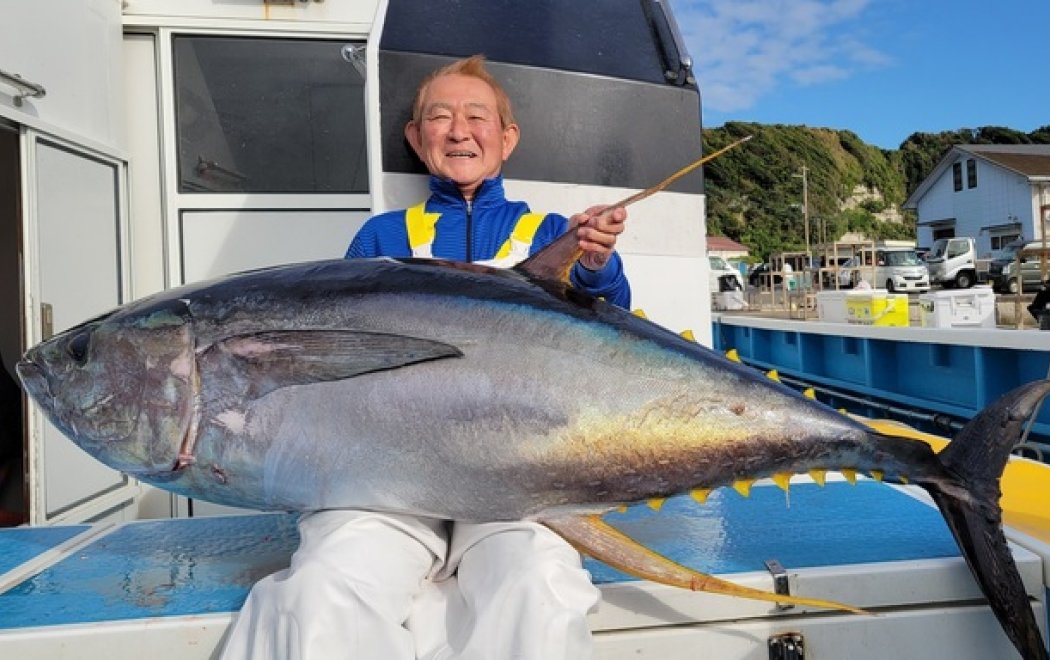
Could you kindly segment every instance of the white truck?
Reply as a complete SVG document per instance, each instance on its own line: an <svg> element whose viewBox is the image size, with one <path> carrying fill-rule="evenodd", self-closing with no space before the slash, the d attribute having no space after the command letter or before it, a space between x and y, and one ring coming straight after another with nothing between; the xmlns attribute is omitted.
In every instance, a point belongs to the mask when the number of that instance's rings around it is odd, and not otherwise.
<svg viewBox="0 0 1050 660"><path fill-rule="evenodd" d="M972 287L977 281L976 251L975 240L970 237L940 238L935 241L931 249L925 258L931 284L938 284L946 288L950 287L967 288Z"/></svg>

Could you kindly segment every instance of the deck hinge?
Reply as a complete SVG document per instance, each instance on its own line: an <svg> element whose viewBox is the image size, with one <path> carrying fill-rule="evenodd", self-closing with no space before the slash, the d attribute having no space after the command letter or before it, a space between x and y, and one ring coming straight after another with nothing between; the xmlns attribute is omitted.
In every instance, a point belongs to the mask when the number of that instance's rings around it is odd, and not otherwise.
<svg viewBox="0 0 1050 660"><path fill-rule="evenodd" d="M804 660L805 656L804 647L804 640L801 633L793 632L775 634L768 638L769 660Z"/></svg>
<svg viewBox="0 0 1050 660"><path fill-rule="evenodd" d="M788 575L786 571L780 562L774 559L771 559L764 562L774 581L774 593L784 595L790 595L790 587ZM788 610L794 608L793 604L777 602L775 608L779 611Z"/></svg>

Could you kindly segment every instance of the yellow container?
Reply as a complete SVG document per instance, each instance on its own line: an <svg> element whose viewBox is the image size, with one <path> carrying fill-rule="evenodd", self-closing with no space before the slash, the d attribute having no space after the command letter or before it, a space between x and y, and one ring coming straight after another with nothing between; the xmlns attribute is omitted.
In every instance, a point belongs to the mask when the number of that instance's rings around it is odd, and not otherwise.
<svg viewBox="0 0 1050 660"><path fill-rule="evenodd" d="M870 293L851 293L847 298L847 319L849 323L879 326L909 326L908 294L890 294L886 292L877 291Z"/></svg>

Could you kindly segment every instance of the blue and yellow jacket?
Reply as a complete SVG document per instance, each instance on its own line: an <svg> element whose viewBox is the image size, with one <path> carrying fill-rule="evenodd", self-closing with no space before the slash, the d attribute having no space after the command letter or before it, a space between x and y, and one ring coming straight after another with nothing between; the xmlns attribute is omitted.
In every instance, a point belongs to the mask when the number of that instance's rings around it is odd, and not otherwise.
<svg viewBox="0 0 1050 660"><path fill-rule="evenodd" d="M502 177L484 180L471 203L467 202L453 183L431 176L430 181L431 196L425 203L413 208L387 212L371 217L354 238L345 254L347 258L387 256L394 257L422 256L506 266L541 249L566 231L569 226L568 218L558 214L533 214L524 202L509 201L505 197ZM615 253L600 271L589 271L577 263L569 275L573 286L625 308L630 306L630 290L619 255Z"/></svg>

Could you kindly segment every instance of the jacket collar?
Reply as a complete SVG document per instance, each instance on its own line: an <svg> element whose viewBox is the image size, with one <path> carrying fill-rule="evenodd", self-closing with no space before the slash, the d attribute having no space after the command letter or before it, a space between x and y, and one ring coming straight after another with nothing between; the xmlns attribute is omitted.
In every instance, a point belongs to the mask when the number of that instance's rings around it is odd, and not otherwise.
<svg viewBox="0 0 1050 660"><path fill-rule="evenodd" d="M441 206L454 207L465 207L466 202L456 185L450 180L444 179L431 175L429 185L433 200ZM505 196L502 175L497 175L496 177L484 180L479 187L475 195L472 206L474 209L505 203Z"/></svg>

